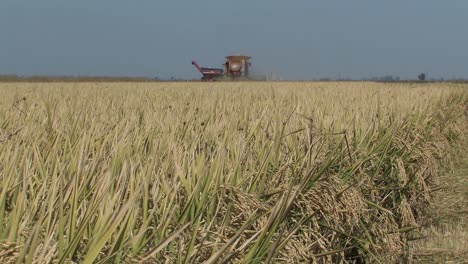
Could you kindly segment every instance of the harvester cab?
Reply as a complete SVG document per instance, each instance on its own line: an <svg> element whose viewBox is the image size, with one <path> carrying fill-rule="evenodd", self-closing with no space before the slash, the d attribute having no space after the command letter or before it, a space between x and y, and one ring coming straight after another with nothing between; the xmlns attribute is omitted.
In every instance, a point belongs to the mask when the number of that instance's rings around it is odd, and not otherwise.
<svg viewBox="0 0 468 264"><path fill-rule="evenodd" d="M248 78L249 74L249 71L251 64L249 61L251 57L242 55L235 55L231 56L227 56L225 57L226 61L224 65L225 65L225 69L226 77L235 78Z"/></svg>

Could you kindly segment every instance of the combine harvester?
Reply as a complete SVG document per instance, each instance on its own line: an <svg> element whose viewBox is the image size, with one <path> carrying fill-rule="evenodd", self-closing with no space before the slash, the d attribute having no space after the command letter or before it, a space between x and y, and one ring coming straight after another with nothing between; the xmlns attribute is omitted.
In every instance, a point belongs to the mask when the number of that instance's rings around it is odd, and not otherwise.
<svg viewBox="0 0 468 264"><path fill-rule="evenodd" d="M231 80L244 80L249 78L249 70L252 63L248 62L251 57L247 56L239 55L234 55L225 57L224 69L218 68L212 68L200 67L196 61L192 61L192 65L194 65L202 75L201 81Z"/></svg>

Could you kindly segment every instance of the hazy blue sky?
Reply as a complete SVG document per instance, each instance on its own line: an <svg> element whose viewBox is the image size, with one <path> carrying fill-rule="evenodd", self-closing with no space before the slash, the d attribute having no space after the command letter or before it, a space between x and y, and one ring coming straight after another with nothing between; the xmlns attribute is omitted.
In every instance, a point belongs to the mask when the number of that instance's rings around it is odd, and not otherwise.
<svg viewBox="0 0 468 264"><path fill-rule="evenodd" d="M74 1L54 0L29 1L25 0L0 0L0 74L40 75L117 75L195 78L199 75L190 63L193 58L205 66L221 66L225 55L232 53L244 53L252 56L253 70L258 73L274 72L290 79L304 79L324 77L366 77L390 74L412 79L420 72L427 72L430 77L468 77L468 0L394 0L390 1L360 0L347 1L329 0L314 1L310 0L241 0L233 1L207 0L187 1L137 0L78 0Z"/></svg>

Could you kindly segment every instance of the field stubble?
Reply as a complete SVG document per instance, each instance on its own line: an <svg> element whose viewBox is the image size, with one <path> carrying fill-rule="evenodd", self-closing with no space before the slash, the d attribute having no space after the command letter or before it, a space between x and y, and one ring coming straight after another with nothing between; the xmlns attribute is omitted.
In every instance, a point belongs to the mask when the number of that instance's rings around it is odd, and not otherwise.
<svg viewBox="0 0 468 264"><path fill-rule="evenodd" d="M352 263L366 260L385 263L407 261L413 257L409 242L419 236L422 228L438 220L430 215L441 169L451 165L453 149L467 136L467 97L466 84L291 83L21 83L0 84L0 176L2 181L0 191L0 259L4 262L65 263L69 262L92 263L122 262L213 263L235 262L248 263L273 262Z"/></svg>

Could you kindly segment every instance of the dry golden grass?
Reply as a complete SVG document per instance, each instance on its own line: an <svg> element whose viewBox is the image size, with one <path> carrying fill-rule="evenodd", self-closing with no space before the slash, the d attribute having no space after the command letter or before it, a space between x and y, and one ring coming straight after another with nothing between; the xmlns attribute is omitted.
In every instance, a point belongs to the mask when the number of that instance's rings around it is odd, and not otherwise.
<svg viewBox="0 0 468 264"><path fill-rule="evenodd" d="M466 138L459 153L454 157L455 161L454 167L441 175L438 180L441 189L434 195L433 201L431 217L435 222L423 230L421 234L426 239L416 240L412 245L416 263L468 263L468 163L468 157L466 154L468 150L468 138Z"/></svg>
<svg viewBox="0 0 468 264"><path fill-rule="evenodd" d="M466 114L468 95L464 84L305 83L8 83L0 84L0 222L0 260L41 263L53 262L108 263L140 262L195 263L325 262L350 263L363 259L378 262L397 262L411 258L408 242L422 226L431 223L430 211L441 163L450 163L452 147L460 143L467 133Z"/></svg>

